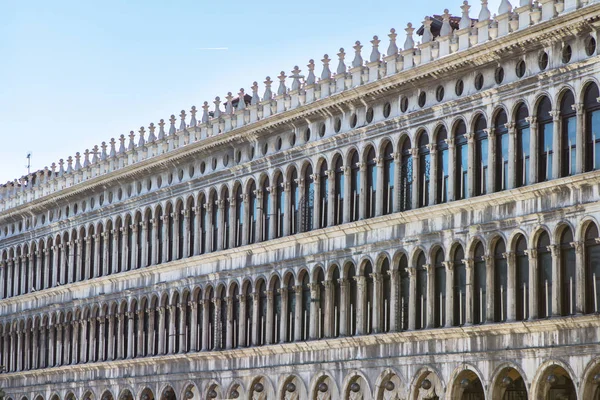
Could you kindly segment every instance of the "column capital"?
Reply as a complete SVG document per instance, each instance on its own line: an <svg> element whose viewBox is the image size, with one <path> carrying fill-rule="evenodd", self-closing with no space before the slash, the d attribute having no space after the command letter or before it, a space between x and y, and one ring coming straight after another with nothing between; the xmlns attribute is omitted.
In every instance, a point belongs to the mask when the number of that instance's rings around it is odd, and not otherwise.
<svg viewBox="0 0 600 400"><path fill-rule="evenodd" d="M560 109L557 109L549 111L549 114L555 122L559 120L560 118Z"/></svg>
<svg viewBox="0 0 600 400"><path fill-rule="evenodd" d="M533 248L531 248L526 250L525 249L525 254L527 255L529 259L536 259L537 257L537 249Z"/></svg>
<svg viewBox="0 0 600 400"><path fill-rule="evenodd" d="M571 104L572 109L578 114L583 114L585 108L583 103L577 103L572 105Z"/></svg>
<svg viewBox="0 0 600 400"><path fill-rule="evenodd" d="M584 246L582 241L575 241L570 243L570 245L574 248L576 253L581 254L583 253Z"/></svg>
<svg viewBox="0 0 600 400"><path fill-rule="evenodd" d="M452 261L444 261L442 263L448 272L449 271L453 271L454 267L454 262Z"/></svg>
<svg viewBox="0 0 600 400"><path fill-rule="evenodd" d="M560 254L560 246L559 246L555 244L552 244L546 247L551 252L553 257L558 257Z"/></svg>
<svg viewBox="0 0 600 400"><path fill-rule="evenodd" d="M411 266L407 268L407 271L409 275L409 277L413 277L416 276L416 267L412 266Z"/></svg>
<svg viewBox="0 0 600 400"><path fill-rule="evenodd" d="M535 125L537 122L537 117L535 116L530 116L525 118L526 122L527 122L531 125Z"/></svg>
<svg viewBox="0 0 600 400"><path fill-rule="evenodd" d="M474 259L470 258L460 260L465 264L466 269L472 269L474 265Z"/></svg>

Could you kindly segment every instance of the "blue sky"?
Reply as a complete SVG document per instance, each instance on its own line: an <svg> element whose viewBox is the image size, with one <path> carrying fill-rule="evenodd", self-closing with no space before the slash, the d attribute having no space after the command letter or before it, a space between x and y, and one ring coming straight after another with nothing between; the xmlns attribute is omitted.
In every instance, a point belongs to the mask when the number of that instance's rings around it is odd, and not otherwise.
<svg viewBox="0 0 600 400"><path fill-rule="evenodd" d="M304 2L246 1L213 2L185 1L37 1L0 0L0 13L4 22L0 27L0 140L0 183L26 174L26 152L32 151L32 170L36 170L100 143L161 119L202 104L230 91L236 94L242 86L248 93L253 80L261 83L268 74L274 79L282 69L288 74L298 64L305 74L307 61L312 58L317 62L317 77L321 69L320 59L327 52L333 59L341 46L351 52L355 40L363 42L363 58L368 57L372 35L382 38L381 51L386 52L390 27L397 29L399 46L404 42L404 29L409 21L418 26L425 15L440 14L448 7L453 15L460 15L461 0L416 2L371 0L367 2L326 2L310 0ZM492 14L497 12L500 0L491 0L488 5ZM481 5L472 3L471 17L477 17ZM216 47L228 50L205 50Z"/></svg>

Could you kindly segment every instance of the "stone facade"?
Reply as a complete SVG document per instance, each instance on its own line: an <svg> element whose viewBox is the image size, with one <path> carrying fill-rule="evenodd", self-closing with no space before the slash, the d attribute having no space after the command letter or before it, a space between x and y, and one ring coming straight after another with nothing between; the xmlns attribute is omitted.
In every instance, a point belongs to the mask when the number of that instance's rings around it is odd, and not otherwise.
<svg viewBox="0 0 600 400"><path fill-rule="evenodd" d="M251 94L227 95L224 110L218 97L212 112L205 101L201 117L181 111L178 129L175 117L130 134L9 183L0 188L0 384L10 400L299 399L600 399L600 321L598 317L600 264L600 103L597 37L600 26L600 2L572 0L510 3L504 0L493 19L484 0L478 19L470 19L467 1L460 19L445 14L424 20L417 46L409 24L403 49L398 48L394 29L385 56L379 52L380 39L374 37L368 61L362 58L362 45L357 41L350 67L341 48L335 75L325 54L319 80L311 59L306 77L295 66L289 88L283 71L275 94L267 77L262 98L255 82Z"/></svg>

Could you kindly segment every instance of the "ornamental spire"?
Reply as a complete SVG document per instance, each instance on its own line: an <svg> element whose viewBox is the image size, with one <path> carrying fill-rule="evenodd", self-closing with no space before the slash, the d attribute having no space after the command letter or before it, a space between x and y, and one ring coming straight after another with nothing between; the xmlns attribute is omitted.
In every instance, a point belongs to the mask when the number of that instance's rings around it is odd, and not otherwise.
<svg viewBox="0 0 600 400"><path fill-rule="evenodd" d="M450 24L450 14L448 9L444 9L444 13L442 16L443 21L442 26L440 32L440 36L444 37L448 36L452 34L452 28Z"/></svg>
<svg viewBox="0 0 600 400"><path fill-rule="evenodd" d="M159 127L158 140L160 140L164 139L165 135L164 126L165 124L164 119L160 119L159 123L158 124Z"/></svg>
<svg viewBox="0 0 600 400"><path fill-rule="evenodd" d="M267 76L264 82L265 86L265 91L263 97L263 101L270 100L272 99L272 91L271 89L272 81L270 77L271 76Z"/></svg>
<svg viewBox="0 0 600 400"><path fill-rule="evenodd" d="M202 109L203 107L203 113L201 121L201 123L205 124L208 123L209 119L209 106L207 101L206 100L203 104Z"/></svg>
<svg viewBox="0 0 600 400"><path fill-rule="evenodd" d="M183 110L181 110L180 115L180 125L179 130L181 131L186 130L187 126L185 121L186 115L185 111Z"/></svg>
<svg viewBox="0 0 600 400"><path fill-rule="evenodd" d="M346 66L344 62L345 54L344 48L340 48L338 55L339 62L338 65L336 72L338 74L344 74L346 71Z"/></svg>
<svg viewBox="0 0 600 400"><path fill-rule="evenodd" d="M405 27L406 35L406 39L404 45L404 50L408 50L414 48L414 46L413 33L415 29L413 28L412 23L408 23L406 29Z"/></svg>
<svg viewBox="0 0 600 400"><path fill-rule="evenodd" d="M291 76L293 79L292 83L291 90L299 90L301 85L300 78L304 77L300 74L301 71L298 66L295 66L293 70L291 71L292 75Z"/></svg>
<svg viewBox="0 0 600 400"><path fill-rule="evenodd" d="M243 88L240 88L240 90L238 94L239 98L239 100L236 109L238 111L243 110L246 108L245 99L245 92Z"/></svg>
<svg viewBox="0 0 600 400"><path fill-rule="evenodd" d="M363 62L362 56L361 55L361 51L363 46L361 45L360 41L356 41L354 46L353 47L355 51L355 56L352 62L352 67L358 67L362 66Z"/></svg>
<svg viewBox="0 0 600 400"><path fill-rule="evenodd" d="M233 96L231 92L228 92L226 96L225 95L226 100L225 111L226 114L233 114L233 106L232 99L233 101Z"/></svg>
<svg viewBox="0 0 600 400"><path fill-rule="evenodd" d="M314 72L315 64L313 59L310 59L308 65L307 63L308 70L309 72L305 82L307 84L305 85L310 85L315 84L316 80L316 78Z"/></svg>
<svg viewBox="0 0 600 400"><path fill-rule="evenodd" d="M426 16L423 22L424 32L423 30L422 41L423 44L428 43L432 41L433 37L431 30L431 26L432 22L431 18L428 16Z"/></svg>
<svg viewBox="0 0 600 400"><path fill-rule="evenodd" d="M149 128L148 126L149 132L148 142L151 143L155 141L156 139L155 135L155 131L156 127L155 127L154 123L150 123Z"/></svg>
<svg viewBox="0 0 600 400"><path fill-rule="evenodd" d="M221 101L219 96L217 96L216 98L215 96L215 100L213 103L215 104L215 108L213 116L215 118L220 118L221 114L220 105Z"/></svg>
<svg viewBox="0 0 600 400"><path fill-rule="evenodd" d="M481 8L478 19L479 19L480 22L486 20L490 19L491 15L489 10L488 7L488 0L481 0L482 7Z"/></svg>
<svg viewBox="0 0 600 400"><path fill-rule="evenodd" d="M125 153L125 135L121 134L119 138L120 144L119 150L119 154L121 154Z"/></svg>
<svg viewBox="0 0 600 400"><path fill-rule="evenodd" d="M499 7L498 12L499 15L511 12L512 10L512 6L509 0L502 0Z"/></svg>
<svg viewBox="0 0 600 400"><path fill-rule="evenodd" d="M331 72L329 66L330 61L331 61L328 55L329 54L325 54L323 59L321 60L323 64L323 70L321 74L320 79L323 80L330 79L331 77Z"/></svg>
<svg viewBox="0 0 600 400"><path fill-rule="evenodd" d="M459 25L459 29L463 29L472 27L471 26L471 20L469 16L469 9L472 7L469 5L467 0L464 0L462 7L461 5L462 12L461 21L460 19Z"/></svg>
<svg viewBox="0 0 600 400"><path fill-rule="evenodd" d="M176 120L175 116L172 114L170 117L169 122L170 120L169 136L171 136L175 134L176 132L175 124Z"/></svg>
<svg viewBox="0 0 600 400"><path fill-rule="evenodd" d="M196 117L197 110L195 106L192 106L190 111L191 117L190 123L190 127L195 127L197 126L197 122Z"/></svg>
<svg viewBox="0 0 600 400"><path fill-rule="evenodd" d="M397 35L395 29L393 28L391 29L390 30L390 34L387 35L390 39L390 43L387 50L387 56L389 56L396 55L398 52L398 48L396 42Z"/></svg>
<svg viewBox="0 0 600 400"><path fill-rule="evenodd" d="M370 57L370 62L375 62L380 60L381 55L378 48L381 41L379 40L377 35L375 35L371 41L372 47L372 51Z"/></svg>
<svg viewBox="0 0 600 400"><path fill-rule="evenodd" d="M89 149L86 149L84 152L84 158L83 167L86 168L90 165L90 161L89 157L90 153Z"/></svg>
<svg viewBox="0 0 600 400"><path fill-rule="evenodd" d="M143 147L145 144L145 137L144 139L145 134L145 130L143 126L139 128L139 136L138 147Z"/></svg>
<svg viewBox="0 0 600 400"><path fill-rule="evenodd" d="M258 94L258 83L255 81L254 81L252 87L251 85L252 93L251 105L256 105L260 102L260 98Z"/></svg>
<svg viewBox="0 0 600 400"><path fill-rule="evenodd" d="M287 91L285 84L286 75L285 75L284 71L281 71L280 75L278 76L279 82L280 80L279 85L277 93L277 95L285 95Z"/></svg>
<svg viewBox="0 0 600 400"><path fill-rule="evenodd" d="M133 130L129 132L129 141L127 150L130 151L131 151L134 149L135 145L134 141L135 139L135 134Z"/></svg>

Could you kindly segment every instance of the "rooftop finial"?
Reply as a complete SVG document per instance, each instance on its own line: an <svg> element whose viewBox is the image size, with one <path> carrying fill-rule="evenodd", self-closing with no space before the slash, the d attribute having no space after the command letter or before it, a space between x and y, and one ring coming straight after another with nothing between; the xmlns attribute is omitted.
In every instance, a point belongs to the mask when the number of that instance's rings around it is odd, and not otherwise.
<svg viewBox="0 0 600 400"><path fill-rule="evenodd" d="M156 127L155 127L154 123L150 123L148 129L149 129L149 133L148 142L151 143L155 141L156 140L155 131Z"/></svg>
<svg viewBox="0 0 600 400"><path fill-rule="evenodd" d="M215 96L215 100L213 103L215 104L215 108L213 116L215 118L220 118L221 114L220 105L221 101L219 96L217 96L216 98Z"/></svg>
<svg viewBox="0 0 600 400"><path fill-rule="evenodd" d="M328 55L329 54L325 54L323 59L321 60L323 63L323 70L320 78L321 80L330 79L331 77L331 72L329 66L330 61L331 61Z"/></svg>
<svg viewBox="0 0 600 400"><path fill-rule="evenodd" d="M134 142L135 138L135 134L133 130L129 132L129 141L127 149L128 151L132 151L135 147L135 143Z"/></svg>
<svg viewBox="0 0 600 400"><path fill-rule="evenodd" d="M442 26L440 32L440 36L444 37L448 36L452 34L452 28L450 24L450 14L448 9L445 9L442 17L443 21Z"/></svg>
<svg viewBox="0 0 600 400"><path fill-rule="evenodd" d="M125 135L121 134L119 138L120 144L119 150L119 154L121 154L125 153Z"/></svg>
<svg viewBox="0 0 600 400"><path fill-rule="evenodd" d="M145 134L145 130L143 126L139 128L139 136L138 147L143 147L145 144L145 137L144 139Z"/></svg>
<svg viewBox="0 0 600 400"><path fill-rule="evenodd" d="M181 110L180 115L180 125L179 130L182 131L186 130L187 127L185 119L186 118L186 114L184 110Z"/></svg>
<svg viewBox="0 0 600 400"><path fill-rule="evenodd" d="M164 125L165 125L164 119L160 119L159 123L158 124L159 127L158 140L160 140L164 139L165 135Z"/></svg>
<svg viewBox="0 0 600 400"><path fill-rule="evenodd" d="M432 41L433 37L431 30L431 26L432 22L431 18L428 16L426 16L423 22L424 31L423 32L422 39L422 43L424 44Z"/></svg>
<svg viewBox="0 0 600 400"><path fill-rule="evenodd" d="M375 62L380 60L381 55L378 49L380 42L380 41L376 35L375 35L371 41L372 47L372 51L370 57L370 62Z"/></svg>
<svg viewBox="0 0 600 400"><path fill-rule="evenodd" d="M478 21L482 21L490 19L491 15L489 10L488 7L488 0L481 0L482 7L481 8L478 19L480 20Z"/></svg>
<svg viewBox="0 0 600 400"><path fill-rule="evenodd" d="M176 120L175 116L172 114L170 117L169 122L170 120L169 136L171 136L175 134L176 132L175 124Z"/></svg>
<svg viewBox="0 0 600 400"><path fill-rule="evenodd" d="M73 171L73 165L72 167L73 161L73 157L71 156L70 155L67 159L67 166L66 173L72 173Z"/></svg>
<svg viewBox="0 0 600 400"><path fill-rule="evenodd" d="M99 149L98 145L96 145L93 147L92 158L92 164L96 164L99 160L98 153L99 153Z"/></svg>
<svg viewBox="0 0 600 400"><path fill-rule="evenodd" d="M309 72L305 81L306 85L310 85L315 84L316 80L315 73L314 75L315 64L313 59L310 59L308 65L307 63L308 70Z"/></svg>
<svg viewBox="0 0 600 400"><path fill-rule="evenodd" d="M238 104L237 105L236 110L243 110L246 108L245 99L245 92L243 88L240 88L240 90L238 94L239 98Z"/></svg>
<svg viewBox="0 0 600 400"><path fill-rule="evenodd" d="M109 158L111 158L111 159L116 157L116 142L114 138L111 138L110 143L110 149Z"/></svg>
<svg viewBox="0 0 600 400"><path fill-rule="evenodd" d="M64 161L63 159L59 159L59 165L58 176L61 177L65 173L64 166ZM53 165L54 167L54 162Z"/></svg>
<svg viewBox="0 0 600 400"><path fill-rule="evenodd" d="M278 76L279 82L279 86L277 91L277 95L285 95L287 91L287 89L285 85L285 80L287 76L285 75L284 71L281 71L280 75Z"/></svg>
<svg viewBox="0 0 600 400"><path fill-rule="evenodd" d="M336 72L338 74L344 74L346 71L346 66L344 62L345 57L345 53L344 48L340 48L338 55L339 61L338 66Z"/></svg>
<svg viewBox="0 0 600 400"><path fill-rule="evenodd" d="M86 168L90 165L90 161L89 158L90 153L89 149L86 149L84 152L84 158L83 167Z"/></svg>
<svg viewBox="0 0 600 400"><path fill-rule="evenodd" d="M251 85L252 93L251 105L256 105L260 102L260 98L258 94L258 83L255 81L254 81L252 87Z"/></svg>
<svg viewBox="0 0 600 400"><path fill-rule="evenodd" d="M233 114L233 102L232 104L233 97L232 92L228 92L226 96L225 97L227 101L226 100L225 110L225 114Z"/></svg>
<svg viewBox="0 0 600 400"><path fill-rule="evenodd" d="M397 35L395 29L393 28L391 29L390 30L390 34L387 35L390 39L390 43L387 50L387 56L389 56L396 55L398 52L398 48L396 42Z"/></svg>
<svg viewBox="0 0 600 400"><path fill-rule="evenodd" d="M272 93L271 89L272 81L270 77L271 76L267 76L264 82L265 86L265 91L263 97L263 101L270 100L272 99Z"/></svg>
<svg viewBox="0 0 600 400"><path fill-rule="evenodd" d="M107 152L107 143L103 141L101 144L101 146L102 150L100 159L101 161L105 161L107 158L108 157Z"/></svg>
<svg viewBox="0 0 600 400"><path fill-rule="evenodd" d="M190 111L191 117L190 123L190 127L194 127L197 126L197 122L196 117L197 110L195 106L192 106Z"/></svg>
<svg viewBox="0 0 600 400"><path fill-rule="evenodd" d="M301 71L298 66L295 66L293 70L290 72L292 73L291 77L293 78L292 83L291 90L299 90L301 85L300 78L304 78L303 77L300 73Z"/></svg>
<svg viewBox="0 0 600 400"><path fill-rule="evenodd" d="M406 35L406 39L404 45L404 50L408 50L414 48L414 43L413 36L414 28L412 27L412 23L408 23L406 29L405 27Z"/></svg>
<svg viewBox="0 0 600 400"><path fill-rule="evenodd" d="M354 46L353 47L355 51L355 56L352 62L352 67L358 67L362 66L363 62L363 59L361 55L361 51L363 46L361 45L360 41L356 41Z"/></svg>
<svg viewBox="0 0 600 400"><path fill-rule="evenodd" d="M467 0L466 0L463 3L462 7L461 5L462 13L461 19L459 23L459 29L463 29L472 27L471 26L471 20L469 16L469 10L471 6L469 5Z"/></svg>
<svg viewBox="0 0 600 400"><path fill-rule="evenodd" d="M76 152L75 159L75 171L79 171L82 168L80 160L81 159L81 155L80 152Z"/></svg>
<svg viewBox="0 0 600 400"><path fill-rule="evenodd" d="M203 107L203 112L202 116L201 123L205 124L208 123L209 119L209 106L207 101L206 100L203 104L202 109Z"/></svg>
<svg viewBox="0 0 600 400"><path fill-rule="evenodd" d="M498 12L499 15L511 12L512 10L512 6L509 0L502 0L499 7Z"/></svg>

